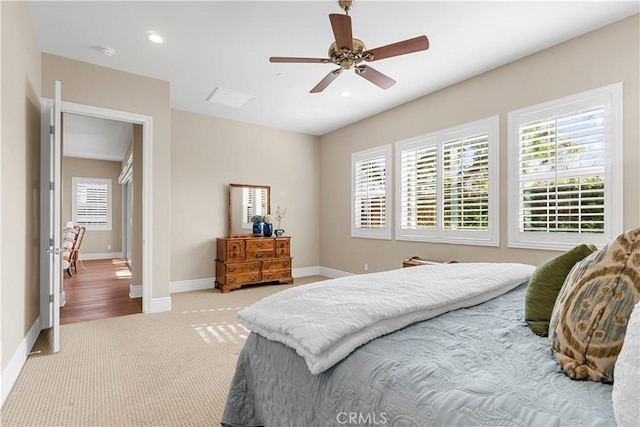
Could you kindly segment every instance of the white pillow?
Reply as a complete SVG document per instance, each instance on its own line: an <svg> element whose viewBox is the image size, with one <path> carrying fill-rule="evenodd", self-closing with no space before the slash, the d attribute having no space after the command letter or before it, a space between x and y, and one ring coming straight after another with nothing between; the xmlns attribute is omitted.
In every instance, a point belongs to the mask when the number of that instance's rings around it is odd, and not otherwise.
<svg viewBox="0 0 640 427"><path fill-rule="evenodd" d="M626 331L622 349L615 364L614 373L614 381L612 393L612 397L614 413L617 425L621 427L638 425L638 421L640 418L640 302L634 306L629 320Z"/></svg>

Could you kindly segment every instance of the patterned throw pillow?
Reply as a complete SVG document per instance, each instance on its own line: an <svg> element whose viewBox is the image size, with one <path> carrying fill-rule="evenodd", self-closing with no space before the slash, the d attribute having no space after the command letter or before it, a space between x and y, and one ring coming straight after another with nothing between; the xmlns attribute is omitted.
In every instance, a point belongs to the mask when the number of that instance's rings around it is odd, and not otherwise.
<svg viewBox="0 0 640 427"><path fill-rule="evenodd" d="M576 247L554 258L548 260L539 265L532 275L528 283L525 301L525 321L535 334L542 336L547 336L552 311L559 293L567 276L575 264L597 250L596 246L583 244Z"/></svg>
<svg viewBox="0 0 640 427"><path fill-rule="evenodd" d="M555 303L549 327L549 344L562 369L573 379L586 379L594 381L613 382L613 370L624 340L628 320L635 304L640 300L640 228L623 233L606 246L576 264L568 275Z"/></svg>

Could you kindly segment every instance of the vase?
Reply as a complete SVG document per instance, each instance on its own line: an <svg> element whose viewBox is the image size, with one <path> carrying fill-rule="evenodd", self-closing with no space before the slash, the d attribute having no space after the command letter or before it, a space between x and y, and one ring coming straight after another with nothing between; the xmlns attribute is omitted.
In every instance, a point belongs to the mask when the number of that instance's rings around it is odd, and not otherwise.
<svg viewBox="0 0 640 427"><path fill-rule="evenodd" d="M271 237L273 233L273 224L269 223L264 223L263 228L263 233L265 237Z"/></svg>
<svg viewBox="0 0 640 427"><path fill-rule="evenodd" d="M258 235L262 233L262 223L258 222L254 222L252 232L253 230L253 234Z"/></svg>

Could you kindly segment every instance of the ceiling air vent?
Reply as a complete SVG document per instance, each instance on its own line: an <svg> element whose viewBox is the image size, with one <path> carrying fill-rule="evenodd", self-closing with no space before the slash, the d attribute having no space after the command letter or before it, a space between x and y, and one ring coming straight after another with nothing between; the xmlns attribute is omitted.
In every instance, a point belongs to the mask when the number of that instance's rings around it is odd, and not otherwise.
<svg viewBox="0 0 640 427"><path fill-rule="evenodd" d="M221 87L216 87L206 99L207 102L215 103L223 105L237 108L241 108L245 106L254 97L250 95Z"/></svg>

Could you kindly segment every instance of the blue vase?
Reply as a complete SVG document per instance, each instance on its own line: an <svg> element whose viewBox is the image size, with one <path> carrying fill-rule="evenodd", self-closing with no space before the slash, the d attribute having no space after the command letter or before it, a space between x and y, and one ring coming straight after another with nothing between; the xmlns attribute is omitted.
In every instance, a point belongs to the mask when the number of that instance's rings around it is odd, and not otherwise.
<svg viewBox="0 0 640 427"><path fill-rule="evenodd" d="M263 233L265 237L271 237L273 233L273 224L269 223L264 223L263 228Z"/></svg>
<svg viewBox="0 0 640 427"><path fill-rule="evenodd" d="M253 225L253 229L252 227L253 234L261 234L262 232L262 223L258 222L254 222Z"/></svg>

